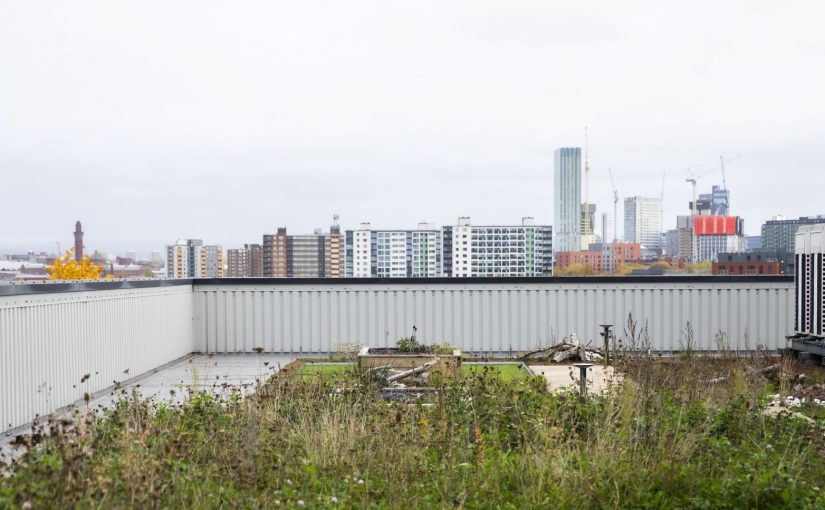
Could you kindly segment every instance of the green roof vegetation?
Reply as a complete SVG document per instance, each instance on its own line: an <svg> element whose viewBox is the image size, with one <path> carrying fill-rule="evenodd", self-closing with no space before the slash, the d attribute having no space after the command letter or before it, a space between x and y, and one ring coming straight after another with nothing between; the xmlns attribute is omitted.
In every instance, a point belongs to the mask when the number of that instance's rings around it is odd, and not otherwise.
<svg viewBox="0 0 825 510"><path fill-rule="evenodd" d="M36 444L13 468L14 476L0 477L0 508L467 508L824 508L825 500L825 447L822 418L806 419L783 414L776 418L765 415L765 395L788 382L784 366L775 383L752 376L761 358L716 362L686 358L665 360L616 360L624 382L585 400L572 393L550 394L541 378L517 377L513 365L464 366L463 377L447 382L441 392L415 399L384 400L345 365L307 365L295 376L275 377L252 397L220 399L198 392L180 406L124 401L99 418L81 413L75 423L52 422L52 433L29 439ZM337 372L333 378L304 376Z"/></svg>

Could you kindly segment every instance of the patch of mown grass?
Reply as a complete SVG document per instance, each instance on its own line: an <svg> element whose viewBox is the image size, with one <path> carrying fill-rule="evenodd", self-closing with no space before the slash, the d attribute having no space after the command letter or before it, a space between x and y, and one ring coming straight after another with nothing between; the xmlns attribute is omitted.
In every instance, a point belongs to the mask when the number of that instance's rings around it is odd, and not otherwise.
<svg viewBox="0 0 825 510"><path fill-rule="evenodd" d="M15 475L0 481L0 509L30 503L33 508L93 507L98 508L264 508L291 507L340 508L363 507L390 508L825 508L825 450L822 445L822 423L764 416L759 406L760 386L746 383L743 367L730 363L712 370L725 370L729 379L719 384L707 385L702 366L673 362L637 368L629 362L622 367L628 377L610 392L583 400L572 394L547 394L542 380L528 377L507 382L487 369L459 378L436 395L412 401L383 401L351 371L332 377L275 379L252 399L220 401L201 392L180 407L154 406L144 402L122 402L103 419L95 419L45 439L15 466Z"/></svg>
<svg viewBox="0 0 825 510"><path fill-rule="evenodd" d="M297 373L301 380L308 382L322 378L327 379L335 379L343 377L352 377L356 372L356 367L354 363L338 363L334 364L322 363L305 363L300 368Z"/></svg>
<svg viewBox="0 0 825 510"><path fill-rule="evenodd" d="M524 378L530 375L517 364L509 364L463 363L460 368L462 374L466 376L479 375L488 375L492 377L497 377L506 382Z"/></svg>

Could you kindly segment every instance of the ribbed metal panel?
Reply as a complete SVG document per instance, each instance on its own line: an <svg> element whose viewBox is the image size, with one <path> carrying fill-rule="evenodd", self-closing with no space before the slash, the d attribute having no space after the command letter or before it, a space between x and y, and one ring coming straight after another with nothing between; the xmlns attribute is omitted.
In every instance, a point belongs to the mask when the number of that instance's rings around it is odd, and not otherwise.
<svg viewBox="0 0 825 510"><path fill-rule="evenodd" d="M792 281L758 281L622 283L621 278L605 283L488 283L468 285L457 283L422 284L386 283L367 285L286 283L222 284L214 282L194 285L195 349L202 352L249 352L258 346L269 352L301 353L334 351L342 344L393 346L398 338L409 335L414 324L418 329L418 340L425 343L451 343L466 351L493 352L531 349L576 333L581 340L598 342L599 323L616 324L619 337L630 312L642 328L647 322L653 350L678 351L684 342L687 323L692 324L696 349L717 350L717 333L724 332L732 349L753 349L760 345L773 348L785 345L784 337L793 330L794 290Z"/></svg>
<svg viewBox="0 0 825 510"><path fill-rule="evenodd" d="M188 285L140 289L102 290L0 296L0 430L16 427L82 398L85 392L92 393L106 388L114 383L145 372L182 356L192 351L192 288ZM84 374L92 374L85 384L80 382Z"/></svg>

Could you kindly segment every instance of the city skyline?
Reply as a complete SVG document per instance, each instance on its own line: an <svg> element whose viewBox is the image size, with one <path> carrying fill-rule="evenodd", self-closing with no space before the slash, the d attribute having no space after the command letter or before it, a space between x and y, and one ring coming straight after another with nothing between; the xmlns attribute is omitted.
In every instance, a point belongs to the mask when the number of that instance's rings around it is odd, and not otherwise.
<svg viewBox="0 0 825 510"><path fill-rule="evenodd" d="M662 171L666 171L662 230L673 228L691 195L688 166L698 175L715 167L721 155L742 157L726 168L732 211L746 219L747 234L758 234L757 226L777 213L790 217L818 215L816 201L798 193L798 181L813 189L825 185L825 150L818 142L825 134L815 112L825 110L822 37L823 10L817 6L744 4L665 6L629 2L614 14L600 5L501 4L372 6L368 12L325 4L326 17L317 17L317 6L251 3L243 10L217 4L180 2L157 17L147 4L124 7L94 2L43 6L13 2L0 19L0 48L8 49L0 66L0 169L8 183L0 197L0 243L70 241L55 213L84 221L88 240L173 239L191 234L235 247L283 223L296 232L310 232L337 212L346 226L370 220L378 228L397 228L427 221L443 225L464 214L486 224L530 215L540 224L553 224L553 151L559 147L583 147L585 125L589 126L590 200L600 212L613 210L608 168L612 168L620 196L660 196ZM700 192L722 182L717 173L699 180ZM31 177L49 186L32 186Z"/></svg>

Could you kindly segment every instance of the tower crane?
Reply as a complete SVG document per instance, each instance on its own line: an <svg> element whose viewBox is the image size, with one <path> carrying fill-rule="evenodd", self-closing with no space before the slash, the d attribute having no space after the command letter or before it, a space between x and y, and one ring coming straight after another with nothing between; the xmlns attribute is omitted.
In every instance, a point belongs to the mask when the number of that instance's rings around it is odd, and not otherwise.
<svg viewBox="0 0 825 510"><path fill-rule="evenodd" d="M694 174L690 167L686 168L689 176L684 180L692 185L691 220L691 229L692 247L691 262L696 262L698 255L697 238L693 227L693 223L697 214L697 194L696 189L697 181L721 169L722 175L723 188L725 191L725 204L726 210L729 206L729 192L726 185L725 164L730 163L742 157L738 155L727 160L722 156L720 156L720 166L712 169L698 176ZM706 166L704 165L697 165L692 168L698 166Z"/></svg>
<svg viewBox="0 0 825 510"><path fill-rule="evenodd" d="M720 166L722 174L723 188L726 192L725 197L725 208L729 210L729 193L728 189L726 185L725 164L730 163L740 158L740 154L731 158L726 161L723 156L720 155Z"/></svg>
<svg viewBox="0 0 825 510"><path fill-rule="evenodd" d="M614 235L613 241L614 243L618 240L617 231L617 226L618 220L617 215L618 193L615 185L614 178L612 173L612 169L609 168L610 179L614 197L613 203L614 205L614 215L613 219Z"/></svg>
<svg viewBox="0 0 825 510"><path fill-rule="evenodd" d="M690 261L694 264L697 260L698 251L697 240L694 228L696 214L697 202L696 185L699 178L693 175L688 167L688 171L691 176L686 178L686 182L691 183L692 185L691 219L690 229L691 227L691 254Z"/></svg>

